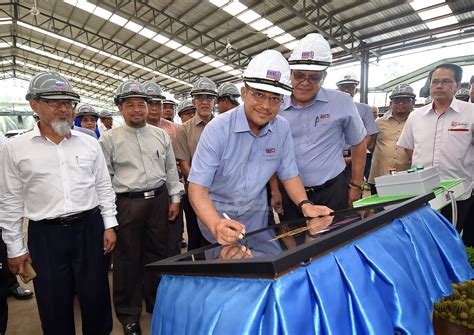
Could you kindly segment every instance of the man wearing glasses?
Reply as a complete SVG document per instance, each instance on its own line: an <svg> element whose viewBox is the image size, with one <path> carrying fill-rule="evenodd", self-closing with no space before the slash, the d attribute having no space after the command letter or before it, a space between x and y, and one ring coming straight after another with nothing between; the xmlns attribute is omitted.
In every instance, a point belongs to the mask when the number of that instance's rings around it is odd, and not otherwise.
<svg viewBox="0 0 474 335"><path fill-rule="evenodd" d="M309 199L314 202L328 206L336 210L345 209L361 196L366 153L366 131L355 105L350 95L339 91L322 88L322 84L326 76L326 71L332 60L331 50L327 41L319 34L312 33L300 40L289 59L293 92L291 97L285 98L280 111L280 115L288 120L293 138L296 160L301 177ZM346 144L351 146L352 162L352 177L348 186L344 175L344 170L346 166L343 156L343 137ZM283 220L299 218L301 214L288 198L286 194L282 191L283 205ZM276 191L274 186L271 191Z"/></svg>
<svg viewBox="0 0 474 335"><path fill-rule="evenodd" d="M402 148L400 148L396 145L408 117L414 108L416 96L411 86L407 84L400 84L393 89L390 97L390 111L383 116L375 121L377 125L379 132L375 135L374 146L370 148L373 152L372 164L368 180L371 190L371 194L376 194L375 182L374 179L379 176L388 174L391 171L404 171L411 167L411 161L407 156Z"/></svg>
<svg viewBox="0 0 474 335"><path fill-rule="evenodd" d="M456 228L460 233L464 228L463 241L468 246L473 246L474 220L467 215L474 199L471 197L472 183L472 175L474 160L473 154L474 132L474 105L454 98L455 92L460 88L462 77L462 68L454 64L447 63L436 66L429 74L430 86L430 94L433 99L432 103L414 110L408 118L397 145L405 149L408 156L412 161L412 166L424 165L424 167L437 166L441 180L464 178L464 184L465 193L456 202L458 211ZM452 221L451 204L441 210L442 214Z"/></svg>
<svg viewBox="0 0 474 335"><path fill-rule="evenodd" d="M204 77L195 82L191 91L192 103L196 109L196 115L184 123L177 131L175 153L185 180L187 180L192 164L193 157L197 146L204 129L213 117L212 112L217 100L217 89L215 83L208 78ZM192 207L185 204L184 206L186 218L186 223L188 235L188 250L192 250L200 247L208 243L204 239L198 226L196 215Z"/></svg>
<svg viewBox="0 0 474 335"><path fill-rule="evenodd" d="M117 226L115 198L105 160L97 140L71 129L73 112L79 98L67 80L56 72L43 72L32 78L26 97L33 111L39 115L39 121L32 130L7 142L3 152L3 162L0 168L0 225L4 241L7 246L9 267L14 274L26 275L29 262L37 272L34 285L43 334L75 334L73 303L76 293L80 301L83 334L109 334L112 329L112 321L109 288L105 255L114 249L116 238L113 227ZM23 218L29 218L28 233L28 248L24 245Z"/></svg>
<svg viewBox="0 0 474 335"><path fill-rule="evenodd" d="M199 219L199 225L206 239L210 242L217 242L226 246L241 238L247 232L267 226L268 218L268 206L266 194L266 185L273 174L277 174L292 200L306 217L313 217L330 214L330 208L313 205L309 202L300 179L294 156L292 139L287 121L277 116L283 96L291 93L289 78L290 69L287 62L279 52L272 50L267 50L252 59L243 75L244 86L241 90L243 105L220 115L205 128L194 156L189 180L189 197ZM251 251L237 248L233 257L251 257Z"/></svg>

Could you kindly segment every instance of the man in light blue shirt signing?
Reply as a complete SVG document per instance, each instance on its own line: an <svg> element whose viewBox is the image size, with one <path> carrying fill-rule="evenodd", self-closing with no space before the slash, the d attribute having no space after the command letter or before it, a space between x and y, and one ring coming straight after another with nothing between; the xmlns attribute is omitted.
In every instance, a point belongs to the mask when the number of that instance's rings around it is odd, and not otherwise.
<svg viewBox="0 0 474 335"><path fill-rule="evenodd" d="M330 214L331 210L326 207L313 205L308 199L299 175L294 156L292 139L287 121L277 115L283 96L292 93L289 79L290 71L288 63L278 51L268 50L256 56L249 64L243 76L245 85L241 90L241 96L245 104L217 117L207 125L201 137L195 153L189 179L189 197L199 219L199 224L205 238L211 242L217 242L224 245L232 243L242 237L247 232L266 226L268 218L268 209L265 186L274 173L278 175L292 200L298 205L304 216L311 217Z"/></svg>

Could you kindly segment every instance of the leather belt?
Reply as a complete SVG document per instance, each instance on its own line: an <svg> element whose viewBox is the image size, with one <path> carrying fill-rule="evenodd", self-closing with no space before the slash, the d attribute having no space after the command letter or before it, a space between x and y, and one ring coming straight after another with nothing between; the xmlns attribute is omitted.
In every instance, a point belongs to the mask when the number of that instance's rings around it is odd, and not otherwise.
<svg viewBox="0 0 474 335"><path fill-rule="evenodd" d="M118 198L119 197L130 198L138 198L149 199L154 198L154 197L159 195L164 189L165 185L163 185L158 188L144 191L136 192L131 192L117 193Z"/></svg>
<svg viewBox="0 0 474 335"><path fill-rule="evenodd" d="M336 182L344 173L344 171L340 173L340 174L333 178L320 185L315 186L305 187L306 192L315 192L327 188Z"/></svg>
<svg viewBox="0 0 474 335"><path fill-rule="evenodd" d="M74 221L80 220L85 218L91 215L96 213L99 209L99 205L93 208L79 213L68 216L55 218L53 219L47 219L36 221L33 222L40 223L44 223L54 225L66 225L70 224Z"/></svg>

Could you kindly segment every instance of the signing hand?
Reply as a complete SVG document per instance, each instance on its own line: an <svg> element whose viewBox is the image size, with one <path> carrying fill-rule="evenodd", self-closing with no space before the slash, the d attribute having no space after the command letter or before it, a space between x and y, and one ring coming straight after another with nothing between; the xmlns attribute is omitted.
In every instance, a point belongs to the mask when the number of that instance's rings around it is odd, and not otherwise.
<svg viewBox="0 0 474 335"><path fill-rule="evenodd" d="M228 219L221 219L215 228L215 232L214 236L215 236L217 242L222 245L228 245L238 240L243 238L246 232L245 225L241 224L240 222Z"/></svg>

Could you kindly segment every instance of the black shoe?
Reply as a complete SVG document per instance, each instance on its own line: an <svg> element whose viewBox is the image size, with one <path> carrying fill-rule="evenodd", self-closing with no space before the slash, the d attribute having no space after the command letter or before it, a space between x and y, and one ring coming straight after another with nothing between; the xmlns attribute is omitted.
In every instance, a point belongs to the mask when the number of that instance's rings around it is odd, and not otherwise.
<svg viewBox="0 0 474 335"><path fill-rule="evenodd" d="M124 326L124 335L141 335L141 330L140 326L138 322L132 322L134 323L129 323L125 325Z"/></svg>
<svg viewBox="0 0 474 335"><path fill-rule="evenodd" d="M20 300L24 300L31 299L33 295L33 292L27 289L25 289L19 285L17 286L9 289L9 295L14 297L15 299Z"/></svg>

